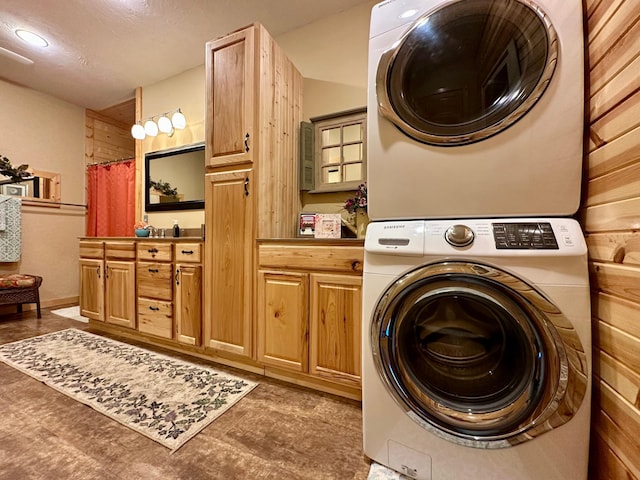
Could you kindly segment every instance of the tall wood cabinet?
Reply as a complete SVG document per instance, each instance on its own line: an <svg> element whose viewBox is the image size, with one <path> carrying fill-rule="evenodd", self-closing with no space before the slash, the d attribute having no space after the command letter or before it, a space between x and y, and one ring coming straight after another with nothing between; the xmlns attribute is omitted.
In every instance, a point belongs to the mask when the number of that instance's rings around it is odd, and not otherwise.
<svg viewBox="0 0 640 480"><path fill-rule="evenodd" d="M261 24L255 24L206 44L206 154L207 162L205 216L206 225L204 299L204 346L223 356L230 354L236 359L255 359L254 324L254 307L256 259L256 238L286 238L295 236L298 213L300 209L296 158L298 131L302 107L302 77Z"/></svg>

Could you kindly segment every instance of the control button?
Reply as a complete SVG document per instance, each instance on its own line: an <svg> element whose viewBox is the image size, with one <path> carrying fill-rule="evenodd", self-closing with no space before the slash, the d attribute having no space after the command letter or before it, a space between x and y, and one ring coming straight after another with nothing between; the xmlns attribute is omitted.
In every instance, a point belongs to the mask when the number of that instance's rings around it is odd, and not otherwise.
<svg viewBox="0 0 640 480"><path fill-rule="evenodd" d="M474 240L474 232L470 228L465 225L460 224L456 224L448 228L445 233L445 238L448 243L456 247L463 247L471 244Z"/></svg>

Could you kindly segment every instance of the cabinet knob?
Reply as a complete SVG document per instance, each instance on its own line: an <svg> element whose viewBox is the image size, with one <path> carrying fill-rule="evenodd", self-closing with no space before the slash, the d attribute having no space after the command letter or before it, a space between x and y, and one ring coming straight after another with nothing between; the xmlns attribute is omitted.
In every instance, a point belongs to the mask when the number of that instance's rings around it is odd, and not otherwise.
<svg viewBox="0 0 640 480"><path fill-rule="evenodd" d="M150 268L147 270L151 273L158 273L159 271L158 269L154 269Z"/></svg>
<svg viewBox="0 0 640 480"><path fill-rule="evenodd" d="M248 196L249 194L248 188L249 182L249 177L246 177L244 183L244 192L245 196Z"/></svg>
<svg viewBox="0 0 640 480"><path fill-rule="evenodd" d="M250 148L249 147L249 142L250 136L247 132L244 138L244 144L245 152L249 152Z"/></svg>
<svg viewBox="0 0 640 480"><path fill-rule="evenodd" d="M179 285L179 276L180 270L178 269L176 269L175 279L176 285Z"/></svg>
<svg viewBox="0 0 640 480"><path fill-rule="evenodd" d="M194 254L194 251L192 250L182 250L181 253L186 255L190 255Z"/></svg>
<svg viewBox="0 0 640 480"><path fill-rule="evenodd" d="M156 253L159 251L155 248L150 248L149 250L148 248L148 253Z"/></svg>
<svg viewBox="0 0 640 480"><path fill-rule="evenodd" d="M153 311L158 311L161 309L157 308L159 307L149 306L149 309Z"/></svg>

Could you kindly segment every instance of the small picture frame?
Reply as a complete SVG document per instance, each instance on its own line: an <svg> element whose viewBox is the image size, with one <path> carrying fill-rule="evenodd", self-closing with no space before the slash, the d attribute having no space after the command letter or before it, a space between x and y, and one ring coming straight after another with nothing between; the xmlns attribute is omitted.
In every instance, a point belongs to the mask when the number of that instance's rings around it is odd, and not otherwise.
<svg viewBox="0 0 640 480"><path fill-rule="evenodd" d="M315 234L315 238L341 238L341 214L316 214Z"/></svg>
<svg viewBox="0 0 640 480"><path fill-rule="evenodd" d="M314 237L315 233L316 215L315 213L301 213L299 217L299 236L304 237Z"/></svg>
<svg viewBox="0 0 640 480"><path fill-rule="evenodd" d="M28 196L28 189L27 185L17 184L7 184L2 186L2 194L7 195L15 196L24 197Z"/></svg>

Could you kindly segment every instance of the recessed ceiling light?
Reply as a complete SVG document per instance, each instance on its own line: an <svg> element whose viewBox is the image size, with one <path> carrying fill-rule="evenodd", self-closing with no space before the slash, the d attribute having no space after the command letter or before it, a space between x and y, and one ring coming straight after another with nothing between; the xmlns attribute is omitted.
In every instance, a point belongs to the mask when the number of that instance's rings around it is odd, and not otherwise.
<svg viewBox="0 0 640 480"><path fill-rule="evenodd" d="M44 38L37 34L23 29L16 29L15 34L24 41L34 46L41 47L46 47L50 44Z"/></svg>

